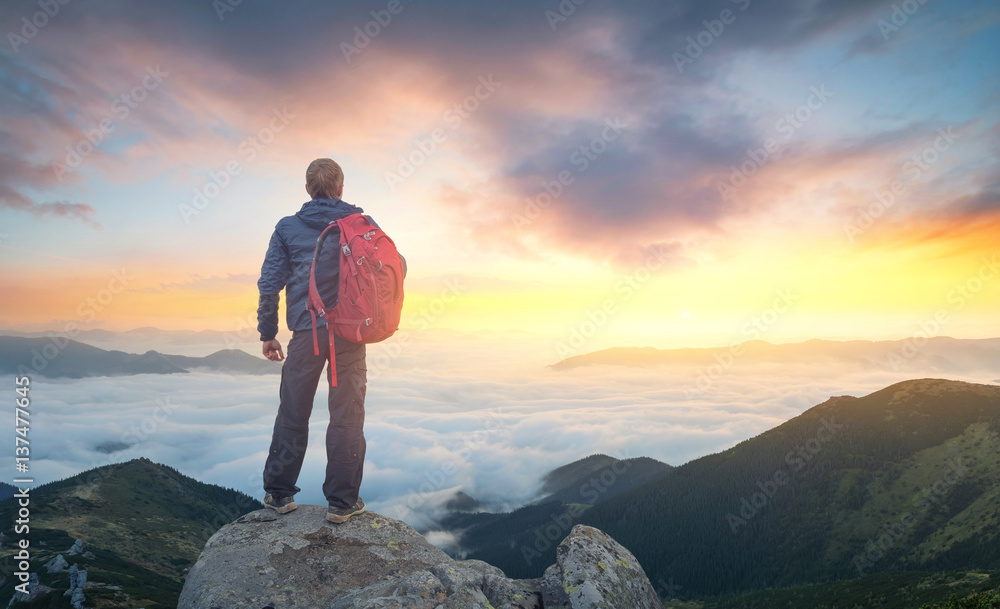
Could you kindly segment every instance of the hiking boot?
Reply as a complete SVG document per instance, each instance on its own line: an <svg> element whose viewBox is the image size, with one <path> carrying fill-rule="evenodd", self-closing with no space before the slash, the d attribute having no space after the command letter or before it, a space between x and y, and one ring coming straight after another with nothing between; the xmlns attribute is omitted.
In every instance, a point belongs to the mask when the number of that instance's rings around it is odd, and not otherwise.
<svg viewBox="0 0 1000 609"><path fill-rule="evenodd" d="M284 514L296 509L297 505L294 501L293 497L276 497L270 493L266 493L263 503L265 506L274 510L280 514Z"/></svg>
<svg viewBox="0 0 1000 609"><path fill-rule="evenodd" d="M365 512L365 502L359 497L355 504L349 508L341 508L329 507L326 516L326 520L338 524L346 522L352 516Z"/></svg>

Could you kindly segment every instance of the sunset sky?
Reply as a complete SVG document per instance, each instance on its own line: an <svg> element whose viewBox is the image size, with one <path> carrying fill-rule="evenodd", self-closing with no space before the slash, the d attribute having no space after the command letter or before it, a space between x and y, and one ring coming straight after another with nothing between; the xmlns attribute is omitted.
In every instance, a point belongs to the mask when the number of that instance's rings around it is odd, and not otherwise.
<svg viewBox="0 0 1000 609"><path fill-rule="evenodd" d="M70 321L84 328L236 329L255 325L256 282L273 225L307 201L304 167L316 157L334 157L346 171L344 199L367 210L394 239L408 261L406 325L470 332L526 331L571 346L577 333L587 334L587 349L632 345L665 347L722 345L752 338L781 342L811 338L901 338L922 332L972 338L1000 336L1000 78L1000 6L991 1L752 0L476 2L405 0L351 2L198 0L169 2L76 0L64 4L17 0L1 5L0 106L0 330L60 330Z"/></svg>

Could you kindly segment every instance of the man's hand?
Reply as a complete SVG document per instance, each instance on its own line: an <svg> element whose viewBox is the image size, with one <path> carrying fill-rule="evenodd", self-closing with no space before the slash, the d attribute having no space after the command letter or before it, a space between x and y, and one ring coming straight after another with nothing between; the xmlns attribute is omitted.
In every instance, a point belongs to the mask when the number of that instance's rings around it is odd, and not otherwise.
<svg viewBox="0 0 1000 609"><path fill-rule="evenodd" d="M275 339L262 342L262 350L263 354L268 360L275 361L282 361L284 357L281 344Z"/></svg>

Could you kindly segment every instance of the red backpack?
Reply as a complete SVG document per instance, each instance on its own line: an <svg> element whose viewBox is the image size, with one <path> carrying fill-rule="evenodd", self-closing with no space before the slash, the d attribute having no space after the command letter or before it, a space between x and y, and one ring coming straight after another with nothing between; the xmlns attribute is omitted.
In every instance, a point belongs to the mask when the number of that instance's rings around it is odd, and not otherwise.
<svg viewBox="0 0 1000 609"><path fill-rule="evenodd" d="M334 334L354 343L376 343L388 338L398 329L403 301L403 262L392 240L363 214L355 213L330 223L318 237L311 268L307 308L312 316L315 355L319 355L316 321L317 315L326 319L329 330L331 385L337 387L336 360ZM340 232L339 279L338 301L332 309L327 310L318 292L316 281L316 268L321 247L329 231L337 226Z"/></svg>

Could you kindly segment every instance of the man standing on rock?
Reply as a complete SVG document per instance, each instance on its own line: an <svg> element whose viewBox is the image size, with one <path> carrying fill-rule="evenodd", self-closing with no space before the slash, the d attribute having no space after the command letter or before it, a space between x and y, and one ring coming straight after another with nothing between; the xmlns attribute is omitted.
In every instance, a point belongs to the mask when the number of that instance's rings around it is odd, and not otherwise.
<svg viewBox="0 0 1000 609"><path fill-rule="evenodd" d="M263 477L266 506L282 514L295 510L294 495L301 490L296 484L306 451L309 419L318 383L325 364L330 360L328 330L325 318L317 317L319 355L314 355L311 317L307 309L310 269L318 236L333 221L364 210L342 201L344 177L341 167L332 159L322 158L312 162L306 171L306 191L312 197L296 214L282 218L277 224L269 244L258 283L259 293L258 324L264 357L272 361L284 361L281 373L279 406ZM338 385L329 389L328 403L330 419L326 434L327 466L323 490L328 503L327 521L342 523L365 510L365 503L359 496L366 446L363 430L367 372L365 345L347 341L335 334L335 361ZM282 288L286 293L287 324L292 333L286 358L276 337L278 330L278 305ZM322 278L317 264L317 283L325 302L334 303L340 270L336 264ZM339 247L339 235L329 235L323 246Z"/></svg>

